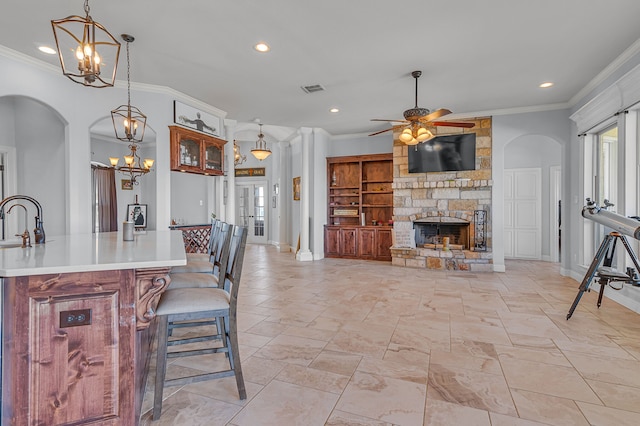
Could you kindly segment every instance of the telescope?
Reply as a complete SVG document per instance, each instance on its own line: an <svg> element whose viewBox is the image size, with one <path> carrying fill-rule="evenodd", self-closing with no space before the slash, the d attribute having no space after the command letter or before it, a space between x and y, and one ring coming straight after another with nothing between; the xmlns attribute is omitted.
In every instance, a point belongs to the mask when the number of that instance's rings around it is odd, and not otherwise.
<svg viewBox="0 0 640 426"><path fill-rule="evenodd" d="M606 210L609 207L614 205L607 200L604 200L605 207L600 207L593 201L589 198L586 198L587 204L582 211L582 216L589 219L606 226L614 230L623 234L634 238L640 241L640 222L638 216L630 217L626 217L610 211Z"/></svg>
<svg viewBox="0 0 640 426"><path fill-rule="evenodd" d="M604 207L599 206L589 198L586 198L587 203L582 212L583 217L592 220L613 230L603 240L579 287L579 291L566 317L567 321L572 316L584 292L590 291L589 287L593 279L597 277L597 283L601 285L597 302L598 309L601 305L604 291L607 285L616 290L621 290L624 286L615 287L610 283L615 282L627 283L636 286L640 286L640 277L636 271L640 270L640 264L625 235L640 240L640 216L627 217L608 211L608 207L614 206L608 200L604 200ZM621 242L631 258L635 268L627 267L626 274L613 269L615 250L617 241Z"/></svg>

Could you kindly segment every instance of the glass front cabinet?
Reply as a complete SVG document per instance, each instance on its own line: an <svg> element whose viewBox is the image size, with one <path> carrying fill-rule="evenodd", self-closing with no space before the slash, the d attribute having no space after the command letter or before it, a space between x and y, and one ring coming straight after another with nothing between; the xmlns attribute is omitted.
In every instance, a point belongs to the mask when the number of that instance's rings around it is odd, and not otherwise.
<svg viewBox="0 0 640 426"><path fill-rule="evenodd" d="M171 170L208 175L223 175L224 171L224 147L226 141L194 130L188 129L178 126L169 126L171 139Z"/></svg>

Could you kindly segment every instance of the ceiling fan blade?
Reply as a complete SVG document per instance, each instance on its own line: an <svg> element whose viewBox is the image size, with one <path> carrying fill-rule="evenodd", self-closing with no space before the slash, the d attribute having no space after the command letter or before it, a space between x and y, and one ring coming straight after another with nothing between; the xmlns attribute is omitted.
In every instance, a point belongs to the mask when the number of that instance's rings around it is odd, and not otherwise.
<svg viewBox="0 0 640 426"><path fill-rule="evenodd" d="M434 126L451 127L469 128L473 128L475 125L474 123L456 122L452 122L442 121L440 122L430 122L429 124Z"/></svg>
<svg viewBox="0 0 640 426"><path fill-rule="evenodd" d="M399 125L395 125L388 129L387 129L370 134L369 136L372 136L383 133L385 132L394 130L407 127L407 124L401 124Z"/></svg>
<svg viewBox="0 0 640 426"><path fill-rule="evenodd" d="M376 121L393 122L408 122L407 120L397 119L372 119L369 121Z"/></svg>
<svg viewBox="0 0 640 426"><path fill-rule="evenodd" d="M390 131L394 130L393 126L392 128L387 129L370 134L367 136L373 136Z"/></svg>
<svg viewBox="0 0 640 426"><path fill-rule="evenodd" d="M441 117L452 113L450 110L446 109L439 109L421 118L420 121L427 122L437 119Z"/></svg>

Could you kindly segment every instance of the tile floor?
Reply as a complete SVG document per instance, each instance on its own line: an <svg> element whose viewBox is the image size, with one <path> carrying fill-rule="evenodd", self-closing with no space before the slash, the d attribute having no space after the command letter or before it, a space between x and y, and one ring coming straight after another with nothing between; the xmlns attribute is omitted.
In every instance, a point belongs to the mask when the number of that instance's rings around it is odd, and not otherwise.
<svg viewBox="0 0 640 426"><path fill-rule="evenodd" d="M606 298L599 310L595 307L597 292L586 293L570 321L564 319L577 292L578 282L559 276L557 263L508 261L506 273L483 273L443 272L394 267L388 263L335 259L302 263L294 261L292 253L278 253L274 247L249 245L246 252L240 295L239 323L242 366L249 398L238 400L234 377L165 389L162 419L154 423L150 419L152 389L148 385L142 425L408 425L635 425L640 425L640 316ZM214 368L220 354L199 360L179 359L172 362L167 374L176 375L195 369Z"/></svg>

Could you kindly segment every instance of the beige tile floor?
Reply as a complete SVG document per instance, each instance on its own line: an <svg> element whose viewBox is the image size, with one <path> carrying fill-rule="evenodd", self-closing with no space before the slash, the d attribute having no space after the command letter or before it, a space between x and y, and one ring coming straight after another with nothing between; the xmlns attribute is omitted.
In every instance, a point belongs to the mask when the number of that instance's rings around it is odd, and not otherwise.
<svg viewBox="0 0 640 426"><path fill-rule="evenodd" d="M143 425L411 425L640 425L640 316L606 298L600 310L596 308L596 292L586 293L569 322L565 317L577 291L578 283L559 274L557 263L508 261L506 273L441 272L394 267L387 263L337 259L300 263L289 253L278 253L273 247L248 245L240 292L239 337L248 399L240 402L233 377L184 386L165 388L162 419L150 422L151 387L145 395ZM171 364L167 374L175 375L195 369L215 368L223 354L195 360L181 358Z"/></svg>

